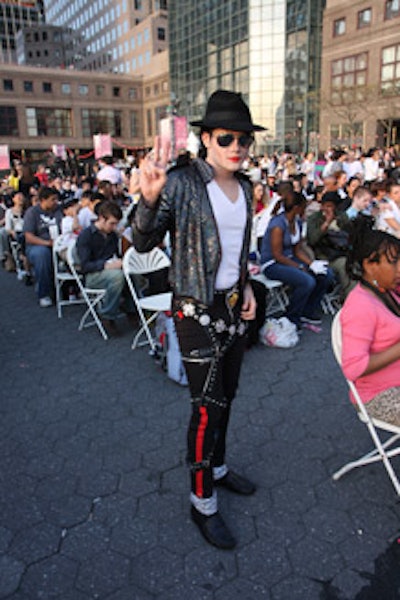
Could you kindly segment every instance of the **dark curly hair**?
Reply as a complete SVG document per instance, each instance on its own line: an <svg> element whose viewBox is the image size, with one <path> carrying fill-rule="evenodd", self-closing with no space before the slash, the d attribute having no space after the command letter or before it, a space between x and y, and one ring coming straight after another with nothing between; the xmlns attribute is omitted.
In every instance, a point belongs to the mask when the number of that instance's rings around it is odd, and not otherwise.
<svg viewBox="0 0 400 600"><path fill-rule="evenodd" d="M347 270L351 278L360 281L363 277L363 262L366 258L371 262L379 262L382 255L385 255L389 262L394 262L400 259L400 239L382 231L374 229L374 219L370 216L360 214L353 220L349 226L349 230L350 236L349 240L350 244L347 261Z"/></svg>

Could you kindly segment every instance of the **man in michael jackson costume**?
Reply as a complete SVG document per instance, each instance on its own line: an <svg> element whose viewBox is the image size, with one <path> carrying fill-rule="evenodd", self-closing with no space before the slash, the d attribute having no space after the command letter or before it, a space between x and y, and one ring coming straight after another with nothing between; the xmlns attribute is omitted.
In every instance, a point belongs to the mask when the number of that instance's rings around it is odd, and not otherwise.
<svg viewBox="0 0 400 600"><path fill-rule="evenodd" d="M252 185L239 171L253 141L253 131L265 129L252 123L251 114L241 95L230 91L218 90L209 98L203 120L191 123L201 128L201 140L206 152L205 160L195 159L166 173L167 147L161 150L157 141L153 153L145 158L141 167L141 196L135 218L133 242L138 251L146 252L161 242L166 232L171 231L172 258L170 281L173 292L173 314L192 399L192 411L188 432L188 460L191 471L191 516L208 542L220 548L234 548L236 541L218 511L216 486L222 486L236 493L250 495L255 491L255 485L244 477L229 469L225 462L225 443L231 405L237 388L245 341L246 321L254 319L256 306L252 289L247 279L247 264L252 216Z"/></svg>

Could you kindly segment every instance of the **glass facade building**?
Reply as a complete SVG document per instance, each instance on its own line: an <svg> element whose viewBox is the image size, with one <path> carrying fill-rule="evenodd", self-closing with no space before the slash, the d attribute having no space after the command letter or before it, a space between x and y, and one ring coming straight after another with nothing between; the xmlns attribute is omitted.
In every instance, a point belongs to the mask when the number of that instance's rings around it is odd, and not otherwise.
<svg viewBox="0 0 400 600"><path fill-rule="evenodd" d="M146 74L150 68L153 57L168 48L167 0L86 0L44 0L47 23L54 25L74 29L84 39L86 48L79 67L90 70L111 71L118 73Z"/></svg>
<svg viewBox="0 0 400 600"><path fill-rule="evenodd" d="M301 136L305 134L316 121L315 108L318 104L311 105L312 94L307 92L317 89L318 79L319 57L321 52L322 0L197 0L194 4L182 0L169 0L170 59L170 82L171 92L180 112L190 119L196 119L202 116L207 98L215 89L222 88L240 91L250 107L254 121L268 128L266 132L258 134L256 138L256 152L282 148L289 144L294 151L299 143L296 127L301 122ZM294 139L288 135L293 129Z"/></svg>

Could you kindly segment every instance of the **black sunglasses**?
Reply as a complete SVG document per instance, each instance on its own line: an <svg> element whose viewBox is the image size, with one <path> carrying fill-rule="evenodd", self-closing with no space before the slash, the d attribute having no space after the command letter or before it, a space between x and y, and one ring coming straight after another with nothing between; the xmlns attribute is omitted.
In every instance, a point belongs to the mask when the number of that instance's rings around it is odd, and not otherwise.
<svg viewBox="0 0 400 600"><path fill-rule="evenodd" d="M254 141L254 137L249 134L241 134L237 136L228 132L227 134L221 134L216 136L217 143L221 147L227 147L231 145L236 138L240 147L249 148Z"/></svg>

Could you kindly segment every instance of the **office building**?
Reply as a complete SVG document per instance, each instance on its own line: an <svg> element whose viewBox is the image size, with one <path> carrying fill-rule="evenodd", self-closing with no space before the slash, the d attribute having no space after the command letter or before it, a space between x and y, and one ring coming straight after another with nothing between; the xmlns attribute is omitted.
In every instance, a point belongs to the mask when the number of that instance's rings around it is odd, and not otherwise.
<svg viewBox="0 0 400 600"><path fill-rule="evenodd" d="M28 1L16 0L0 0L0 35L1 45L0 62L5 63L17 63L16 46L16 40L17 32L24 27L28 28L44 22L43 5L42 0L32 0Z"/></svg>
<svg viewBox="0 0 400 600"><path fill-rule="evenodd" d="M167 1L139 0L72 0L68 2L64 0L44 0L47 24L74 29L84 37L86 44L86 53L81 67L90 70L111 71L119 73L146 75L152 71L152 59L159 53L168 49Z"/></svg>
<svg viewBox="0 0 400 600"><path fill-rule="evenodd" d="M359 146L366 148L400 143L400 4L398 0L364 0L355 2L351 5L345 0L328 0L324 17L323 32L323 55L321 89L321 100L320 141L322 149L332 146Z"/></svg>
<svg viewBox="0 0 400 600"><path fill-rule="evenodd" d="M33 160L41 160L53 145L64 145L75 153L89 155L93 148L93 134L110 134L113 140L114 153L119 156L144 147L145 143L144 129L143 84L142 78L116 74L98 73L90 73L88 77L82 77L83 73L76 70L32 67L28 66L0 65L0 144L9 146L12 158L18 156L22 152Z"/></svg>
<svg viewBox="0 0 400 600"><path fill-rule="evenodd" d="M211 93L219 88L240 91L249 105L255 122L263 124L269 130L256 136L256 152L269 151L286 147L296 151L308 142L308 133L316 128L315 107L310 99L317 94L319 79L322 12L323 0L232 0L224 2L201 0L191 3L180 0L170 0L168 9L170 44L170 72L171 92L179 107L179 111L191 119L199 118L203 113L206 100Z"/></svg>
<svg viewBox="0 0 400 600"><path fill-rule="evenodd" d="M69 68L81 68L86 52L86 45L80 35L72 29L44 24L38 24L33 27L23 27L17 32L16 39L16 51L18 64L35 66Z"/></svg>

